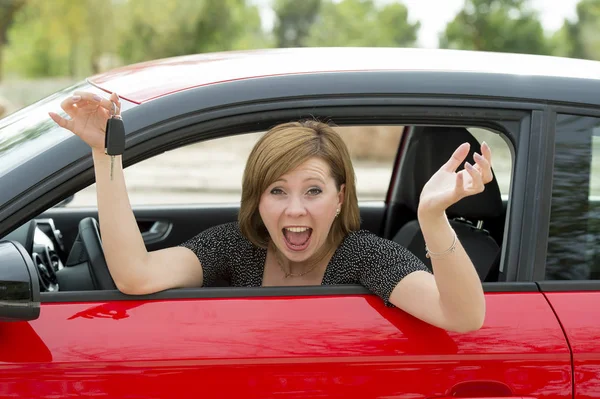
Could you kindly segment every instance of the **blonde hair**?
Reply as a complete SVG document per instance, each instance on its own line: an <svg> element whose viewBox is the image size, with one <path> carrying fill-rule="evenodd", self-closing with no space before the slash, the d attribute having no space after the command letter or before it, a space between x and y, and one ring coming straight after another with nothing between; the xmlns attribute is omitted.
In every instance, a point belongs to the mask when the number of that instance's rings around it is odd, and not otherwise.
<svg viewBox="0 0 600 399"><path fill-rule="evenodd" d="M332 224L329 236L329 243L331 247L337 246L348 233L360 229L360 217L355 185L355 175L347 147L337 132L327 124L312 120L280 124L274 127L259 139L249 155L243 176L241 205L238 219L241 233L255 245L266 248L270 241L269 234L259 213L259 204L261 196L268 187L283 175L297 167L312 157L319 157L329 165L331 175L335 181L338 190L345 184L344 200L341 207L341 211Z"/></svg>

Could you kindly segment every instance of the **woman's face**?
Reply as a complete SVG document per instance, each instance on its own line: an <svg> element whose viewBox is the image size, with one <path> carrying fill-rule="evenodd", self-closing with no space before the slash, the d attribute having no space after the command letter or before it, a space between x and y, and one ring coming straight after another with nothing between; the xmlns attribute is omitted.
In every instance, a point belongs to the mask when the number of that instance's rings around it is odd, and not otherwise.
<svg viewBox="0 0 600 399"><path fill-rule="evenodd" d="M310 258L326 241L337 210L341 208L344 196L344 186L338 191L334 180L330 173L329 165L322 159L314 157L308 160L295 169L285 174L267 188L261 196L259 207L260 214L273 242L277 248L290 262L303 262Z"/></svg>

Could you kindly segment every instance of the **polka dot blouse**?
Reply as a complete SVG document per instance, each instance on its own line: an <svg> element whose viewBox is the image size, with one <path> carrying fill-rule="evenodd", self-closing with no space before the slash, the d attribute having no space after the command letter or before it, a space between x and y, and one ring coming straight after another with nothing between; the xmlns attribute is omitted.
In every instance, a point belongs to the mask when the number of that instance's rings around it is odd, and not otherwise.
<svg viewBox="0 0 600 399"><path fill-rule="evenodd" d="M352 284L360 284L383 299L387 306L392 306L389 302L389 296L399 281L412 272L420 270L429 271L422 261L404 247L392 241L381 238L366 230L359 230L348 234L334 253L327 267L321 285ZM198 258L203 268L204 286L210 286L219 280L225 280L235 287L261 287L267 249L257 247L241 234L237 221L212 227L200 233L181 245L192 250Z"/></svg>

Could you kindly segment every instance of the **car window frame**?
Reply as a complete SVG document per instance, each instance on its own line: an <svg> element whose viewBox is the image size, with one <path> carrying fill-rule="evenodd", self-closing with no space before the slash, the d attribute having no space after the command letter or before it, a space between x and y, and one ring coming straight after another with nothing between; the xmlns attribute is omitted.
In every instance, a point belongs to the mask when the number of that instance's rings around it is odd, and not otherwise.
<svg viewBox="0 0 600 399"><path fill-rule="evenodd" d="M326 115L339 125L350 124L356 125L357 115L370 115L369 125L381 123L389 124L393 121L398 124L433 123L463 124L468 123L486 128L502 128L497 122L498 118L518 121L518 130L512 133L515 147L521 146L527 148L529 144L530 130L536 125L531 122L534 108L541 105L524 103L503 103L478 100L460 100L453 104L439 104L439 99L403 98L396 98L397 105L374 106L370 105L351 106L347 104L309 107L312 116ZM257 131L265 126L288 120L299 114L292 102L287 110L253 112L249 120L237 115L217 120L209 118L203 122L173 130L166 129L162 134L154 134L154 138L129 148L130 156L124 159L125 167L168 149L175 148L197 141L219 135L232 135L253 131L246 128L250 125ZM42 302L97 301L120 299L172 299L181 298L248 297L278 295L294 296L315 295L342 295L369 294L363 287L353 285L349 286L330 286L287 288L217 288L208 287L171 290L143 297L129 296L112 291L42 293ZM517 150L507 221L509 227L511 219L523 221L523 208L529 196L536 196L529 190L521 189L528 184L527 173L518 172L519 165L525 166L525 172L530 163L526 156L519 156ZM532 291L532 285L526 280L508 277L506 281L495 283L484 283L484 291L489 292L509 292ZM513 270L517 270L519 259L523 258L523 247L517 233L506 234L507 243L502 250L510 253L504 263ZM93 169L89 169L69 180L69 188L63 187L63 194L69 194L93 182ZM356 98L357 103L361 104L361 98ZM523 233L520 228L512 229ZM261 121L252 124L251 120ZM363 110L357 114L357 109Z"/></svg>
<svg viewBox="0 0 600 399"><path fill-rule="evenodd" d="M546 259L548 255L547 248L550 228L552 189L552 185L554 166L556 133L556 123L558 114L567 114L576 116L600 118L600 107L589 105L554 104L547 107L544 115L544 119L547 126L545 138L547 155L548 159L547 167L550 172L544 177L542 186L540 189L540 197L548 199L541 203L542 207L541 211L542 217L539 222L538 228L539 240L539 246L543 248L543 261L536 264L533 271L533 279L538 285L543 292L565 292L588 291L600 291L600 280L546 280Z"/></svg>

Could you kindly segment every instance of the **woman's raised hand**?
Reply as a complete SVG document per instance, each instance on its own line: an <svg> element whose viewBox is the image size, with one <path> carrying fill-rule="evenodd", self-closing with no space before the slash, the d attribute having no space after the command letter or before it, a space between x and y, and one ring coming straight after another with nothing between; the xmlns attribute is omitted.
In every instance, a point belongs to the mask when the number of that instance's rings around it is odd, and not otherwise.
<svg viewBox="0 0 600 399"><path fill-rule="evenodd" d="M117 115L119 115L121 105L117 93L112 93L109 99L103 98L99 95L87 92L75 92L72 96L64 100L61 104L61 108L66 112L70 119L64 118L53 112L49 113L50 117L60 126L71 131L78 136L93 149L98 150L104 150L106 123L114 111L113 106L115 102Z"/></svg>
<svg viewBox="0 0 600 399"><path fill-rule="evenodd" d="M435 214L441 214L449 207L463 198L480 193L484 190L484 185L488 183L492 180L493 176L491 168L491 158L492 156L490 147L484 142L481 146L481 150L482 154L474 153L475 164L471 165L469 162L465 162L465 168L459 172L455 170L464 162L471 146L467 143L463 144L457 148L451 157L429 180L423 188L420 199L419 208L419 212Z"/></svg>

